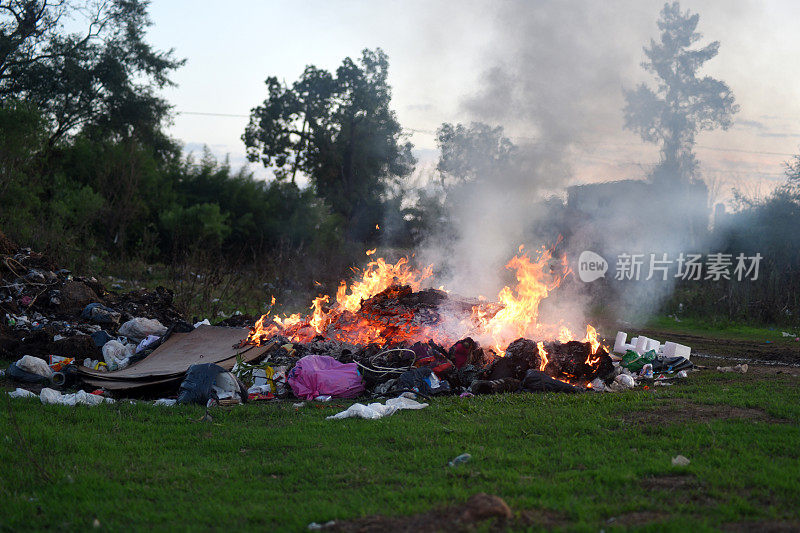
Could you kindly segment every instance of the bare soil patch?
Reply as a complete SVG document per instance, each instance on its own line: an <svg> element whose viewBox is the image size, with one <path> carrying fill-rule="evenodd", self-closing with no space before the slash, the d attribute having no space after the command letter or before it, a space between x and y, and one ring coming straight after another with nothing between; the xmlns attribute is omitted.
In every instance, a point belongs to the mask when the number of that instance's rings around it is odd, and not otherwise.
<svg viewBox="0 0 800 533"><path fill-rule="evenodd" d="M744 360L765 361L787 364L800 364L800 342L787 344L781 343L768 343L758 340L723 339L705 335L657 331L644 329L637 333L660 339L665 338L692 347L692 355L705 355L727 357L731 357Z"/></svg>
<svg viewBox="0 0 800 533"><path fill-rule="evenodd" d="M500 497L482 493L471 496L464 504L445 507L413 515L392 517L379 515L348 521L338 521L329 525L323 524L321 530L335 532L363 533L392 531L421 533L445 531L465 532L474 531L479 527L483 530L500 531L536 526L550 529L566 525L571 522L562 514L551 510L526 510L519 513L514 518L510 508Z"/></svg>
<svg viewBox="0 0 800 533"><path fill-rule="evenodd" d="M627 513L609 518L606 522L609 526L636 527L661 521L668 519L670 515L666 511L652 510L644 510L640 511L635 511Z"/></svg>
<svg viewBox="0 0 800 533"><path fill-rule="evenodd" d="M726 524L722 526L722 531L733 532L748 532L757 531L763 533L774 533L795 532L800 531L800 522L788 520L765 520L761 521L739 522Z"/></svg>
<svg viewBox="0 0 800 533"><path fill-rule="evenodd" d="M706 422L722 419L743 419L773 423L785 423L785 420L773 417L764 411L759 409L738 407L719 404L710 405L694 403L684 399L675 399L658 404L654 410L638 411L624 414L622 418L625 423L634 425L643 424L667 424L683 422Z"/></svg>

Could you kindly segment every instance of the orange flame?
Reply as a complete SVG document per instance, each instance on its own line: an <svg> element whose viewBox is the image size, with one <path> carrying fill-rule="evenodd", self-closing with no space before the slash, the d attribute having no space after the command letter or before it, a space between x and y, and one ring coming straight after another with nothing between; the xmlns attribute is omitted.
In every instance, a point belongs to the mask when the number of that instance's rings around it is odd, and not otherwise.
<svg viewBox="0 0 800 533"><path fill-rule="evenodd" d="M542 341L537 342L537 346L541 355L541 361L539 369L540 371L544 371L546 366L549 362L547 353L545 349Z"/></svg>
<svg viewBox="0 0 800 533"><path fill-rule="evenodd" d="M502 347L519 337L536 334L538 325L539 303L563 280L563 276L554 278L549 272L549 261L552 257L552 251L543 248L535 262L526 254L520 254L511 259L505 268L516 270L517 286L513 289L506 286L498 293L498 303L481 304L473 307L472 318L477 325L483 337L490 338L497 351L502 351Z"/></svg>
<svg viewBox="0 0 800 533"><path fill-rule="evenodd" d="M596 364L600 362L600 356L592 358L592 355L595 355L601 344L597 337L597 333L595 328L590 325L587 325L587 330L585 342L589 342L591 346L591 353L587 357L585 363L590 366L594 366Z"/></svg>

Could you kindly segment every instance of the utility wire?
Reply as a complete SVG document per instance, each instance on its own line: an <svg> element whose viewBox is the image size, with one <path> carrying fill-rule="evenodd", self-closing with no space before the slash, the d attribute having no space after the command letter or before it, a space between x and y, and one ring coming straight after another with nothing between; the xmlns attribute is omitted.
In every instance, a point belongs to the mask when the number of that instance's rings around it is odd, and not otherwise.
<svg viewBox="0 0 800 533"><path fill-rule="evenodd" d="M798 154L788 153L759 151L731 148L702 145L696 145L696 147L701 149L725 152L744 153L759 155L767 155L791 157ZM237 118L249 118L250 115L226 113L203 112L191 111L176 111L176 114L181 115L204 116ZM591 142L582 141L577 144L592 144L610 146L640 146L634 143L610 143L601 141ZM435 135L437 131L417 128L403 128L405 131L430 135ZM518 140L536 141L540 143L546 142L531 137L517 136L513 136L509 139Z"/></svg>

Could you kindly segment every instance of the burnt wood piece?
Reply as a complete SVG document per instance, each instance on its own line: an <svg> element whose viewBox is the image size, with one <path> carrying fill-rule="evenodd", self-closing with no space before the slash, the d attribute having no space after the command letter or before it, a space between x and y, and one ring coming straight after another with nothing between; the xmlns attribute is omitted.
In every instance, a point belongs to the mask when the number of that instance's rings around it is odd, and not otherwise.
<svg viewBox="0 0 800 533"><path fill-rule="evenodd" d="M546 373L555 377L564 377L572 379L590 381L597 377L603 378L614 371L612 361L607 352L601 346L595 354L591 354L591 344L587 342L571 341L565 343L556 342L544 344L548 355L548 362L545 368Z"/></svg>

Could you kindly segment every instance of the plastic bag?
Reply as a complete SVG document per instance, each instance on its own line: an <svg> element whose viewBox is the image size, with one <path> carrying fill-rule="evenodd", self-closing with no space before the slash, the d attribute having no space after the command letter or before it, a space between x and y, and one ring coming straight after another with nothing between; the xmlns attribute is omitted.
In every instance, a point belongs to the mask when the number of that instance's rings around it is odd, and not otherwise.
<svg viewBox="0 0 800 533"><path fill-rule="evenodd" d="M161 337L154 335L149 335L144 339L136 346L135 353L139 353L143 350L152 346L159 341L160 341Z"/></svg>
<svg viewBox="0 0 800 533"><path fill-rule="evenodd" d="M43 388L39 396L40 400L43 404L54 404L74 406L80 404L92 406L98 405L104 402L110 403L114 403L113 399L103 397L98 395L87 393L82 390L72 394L63 394L58 391L48 388Z"/></svg>
<svg viewBox="0 0 800 533"><path fill-rule="evenodd" d="M16 390L8 393L10 398L25 398L36 397L38 396L34 393L25 389L20 388L16 388Z"/></svg>
<svg viewBox="0 0 800 533"><path fill-rule="evenodd" d="M656 360L657 355L654 349L643 353L641 355L632 350L628 350L623 357L621 363L620 363L622 367L627 368L633 372L638 372L643 368L645 364L651 364Z"/></svg>
<svg viewBox="0 0 800 533"><path fill-rule="evenodd" d="M202 405L206 405L209 400L230 399L239 400L243 402L248 398L246 390L239 380L232 374L216 364L206 363L191 366L188 370L185 378L180 387L177 403L194 403Z"/></svg>
<svg viewBox="0 0 800 533"><path fill-rule="evenodd" d="M131 344L126 345L116 340L111 340L104 345L102 349L103 357L107 367L111 371L119 370L128 366L130 357L135 353L136 347L135 345Z"/></svg>
<svg viewBox="0 0 800 533"><path fill-rule="evenodd" d="M26 372L40 376L48 379L52 377L53 371L45 360L35 357L29 355L25 355L16 362L15 364L17 368Z"/></svg>
<svg viewBox="0 0 800 533"><path fill-rule="evenodd" d="M352 405L346 410L331 416L325 417L329 419L359 418L370 419L376 419L394 414L396 411L404 409L421 409L427 407L428 403L421 403L403 396L385 401L385 405L378 403L374 403L367 405L357 403Z"/></svg>
<svg viewBox="0 0 800 533"><path fill-rule="evenodd" d="M293 392L298 398L309 400L321 395L327 395L340 398L355 398L364 391L364 385L355 363L341 363L329 356L309 355L300 359L290 372L287 380Z"/></svg>
<svg viewBox="0 0 800 533"><path fill-rule="evenodd" d="M119 329L119 334L124 336L137 343L141 341L150 335L163 336L168 329L157 320L138 317L124 323Z"/></svg>

